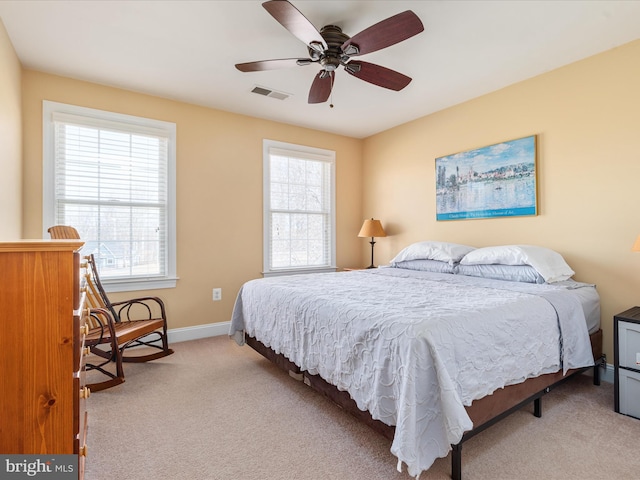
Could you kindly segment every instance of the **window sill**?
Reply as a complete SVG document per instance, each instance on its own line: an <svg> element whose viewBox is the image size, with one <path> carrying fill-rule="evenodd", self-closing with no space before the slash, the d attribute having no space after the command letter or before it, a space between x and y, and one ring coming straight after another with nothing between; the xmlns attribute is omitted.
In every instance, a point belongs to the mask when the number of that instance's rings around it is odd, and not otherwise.
<svg viewBox="0 0 640 480"><path fill-rule="evenodd" d="M149 290L175 288L177 283L178 277L170 277L172 278L152 279L141 279L133 281L131 280L121 279L115 280L101 279L104 287L107 293L117 292Z"/></svg>
<svg viewBox="0 0 640 480"><path fill-rule="evenodd" d="M290 275L302 274L317 273L324 273L333 272L337 271L337 267L322 267L320 268L308 268L292 269L272 271L266 272L262 272L263 277L268 277Z"/></svg>

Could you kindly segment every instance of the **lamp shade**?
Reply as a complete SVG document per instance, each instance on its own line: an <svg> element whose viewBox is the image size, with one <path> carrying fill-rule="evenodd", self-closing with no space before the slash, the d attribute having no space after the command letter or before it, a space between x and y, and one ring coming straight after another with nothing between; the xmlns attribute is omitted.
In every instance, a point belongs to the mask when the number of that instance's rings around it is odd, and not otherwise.
<svg viewBox="0 0 640 480"><path fill-rule="evenodd" d="M364 222L358 235L358 237L385 237L387 236L382 226L380 220L370 219L366 219Z"/></svg>
<svg viewBox="0 0 640 480"><path fill-rule="evenodd" d="M640 250L640 234L635 241L635 242L632 248L632 251L639 252Z"/></svg>

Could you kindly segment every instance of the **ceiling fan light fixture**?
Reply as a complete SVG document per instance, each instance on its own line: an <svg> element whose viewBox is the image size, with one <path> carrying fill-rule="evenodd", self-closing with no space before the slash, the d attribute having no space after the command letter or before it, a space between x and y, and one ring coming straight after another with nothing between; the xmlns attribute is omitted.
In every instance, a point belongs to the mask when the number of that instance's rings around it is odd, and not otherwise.
<svg viewBox="0 0 640 480"><path fill-rule="evenodd" d="M339 56L331 54L327 54L320 58L320 63L326 71L335 71L341 64L341 59Z"/></svg>

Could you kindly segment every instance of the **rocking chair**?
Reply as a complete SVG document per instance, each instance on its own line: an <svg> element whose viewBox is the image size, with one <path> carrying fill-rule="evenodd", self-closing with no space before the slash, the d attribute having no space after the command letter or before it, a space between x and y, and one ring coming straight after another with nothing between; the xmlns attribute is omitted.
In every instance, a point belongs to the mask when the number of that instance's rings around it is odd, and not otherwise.
<svg viewBox="0 0 640 480"><path fill-rule="evenodd" d="M84 340L85 347L88 347L92 353L97 353L99 345L108 344L111 355L106 359L102 354L103 350L100 350L100 356L103 360L99 363L91 363L87 361L85 367L87 371L96 370L110 378L101 382L86 384L92 392L99 391L125 382L121 353L118 347L117 338L115 332L113 317L109 311L101 308L90 308L90 313L87 323L89 327L89 331ZM106 366L113 361L116 365L115 374L105 368ZM88 292L87 301L88 305L97 304L90 299L92 294Z"/></svg>
<svg viewBox="0 0 640 480"><path fill-rule="evenodd" d="M90 385L93 391L111 387L125 381L122 362L146 362L172 354L173 350L168 347L166 314L164 304L159 297L143 297L117 302L110 302L101 283L93 254L86 257L86 275L85 273L87 302L91 310L89 323L90 330L85 339L85 344L90 347L92 353L105 359L103 363L87 365L87 370L97 370L110 377L110 380ZM48 229L52 238L80 238L75 228L67 226L55 226ZM112 360L116 365L116 373L114 374L103 368ZM145 352L137 355L129 353L133 347L144 347ZM158 350L149 354L147 347Z"/></svg>

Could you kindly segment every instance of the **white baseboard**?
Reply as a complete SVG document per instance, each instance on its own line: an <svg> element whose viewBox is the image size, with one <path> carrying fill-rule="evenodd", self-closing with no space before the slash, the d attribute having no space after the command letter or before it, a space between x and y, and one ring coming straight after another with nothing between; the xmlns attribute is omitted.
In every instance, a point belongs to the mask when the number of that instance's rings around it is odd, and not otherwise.
<svg viewBox="0 0 640 480"><path fill-rule="evenodd" d="M175 343L222 335L229 335L230 321L226 322L223 322L207 324L190 327L186 327L173 329L167 331L169 343Z"/></svg>
<svg viewBox="0 0 640 480"><path fill-rule="evenodd" d="M612 383L613 385L614 381L614 366L610 364L606 364L605 370L601 371L601 380L605 382Z"/></svg>
<svg viewBox="0 0 640 480"><path fill-rule="evenodd" d="M605 368L600 368L600 381L614 384L614 369L613 365L606 364ZM583 373L584 375L593 376L593 368L589 368Z"/></svg>

